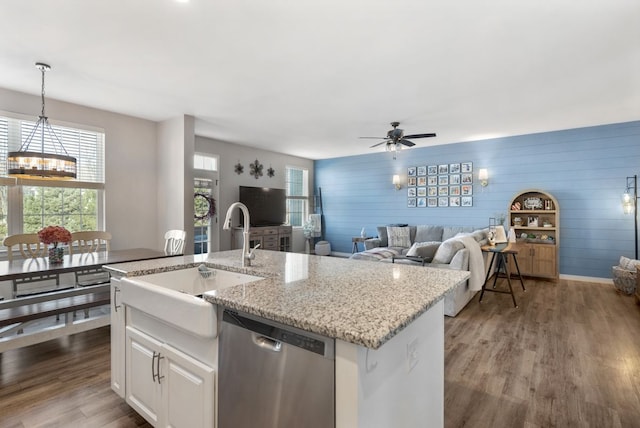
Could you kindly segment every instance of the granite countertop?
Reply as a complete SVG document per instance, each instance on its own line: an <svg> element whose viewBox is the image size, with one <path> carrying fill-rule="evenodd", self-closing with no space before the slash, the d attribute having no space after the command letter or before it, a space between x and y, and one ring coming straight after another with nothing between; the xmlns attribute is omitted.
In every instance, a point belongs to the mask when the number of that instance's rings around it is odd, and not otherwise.
<svg viewBox="0 0 640 428"><path fill-rule="evenodd" d="M409 265L366 261L263 250L255 250L256 258L249 267L241 267L241 249L201 255L176 257L104 266L113 273L130 277L197 266L202 262L210 267L264 277L265 279L205 294L203 298L214 304L245 312L319 334L376 349L443 298L452 288L469 278L469 272Z"/></svg>

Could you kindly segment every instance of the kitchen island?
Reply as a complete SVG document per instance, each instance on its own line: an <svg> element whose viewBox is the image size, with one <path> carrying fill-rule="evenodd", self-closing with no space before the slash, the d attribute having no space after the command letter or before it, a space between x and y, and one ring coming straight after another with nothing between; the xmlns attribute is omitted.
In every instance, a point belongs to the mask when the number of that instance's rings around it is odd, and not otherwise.
<svg viewBox="0 0 640 428"><path fill-rule="evenodd" d="M444 326L443 299L445 294L469 277L469 272L451 270L379 263L309 255L258 250L252 266L241 267L241 250L232 250L201 256L184 256L169 259L112 265L106 268L116 277L130 278L197 266L204 262L208 267L265 278L259 280L203 294L203 298L210 303L327 337L335 339L335 426L339 428L400 426L407 427L438 427L444 424ZM212 369L217 370L215 357Z"/></svg>

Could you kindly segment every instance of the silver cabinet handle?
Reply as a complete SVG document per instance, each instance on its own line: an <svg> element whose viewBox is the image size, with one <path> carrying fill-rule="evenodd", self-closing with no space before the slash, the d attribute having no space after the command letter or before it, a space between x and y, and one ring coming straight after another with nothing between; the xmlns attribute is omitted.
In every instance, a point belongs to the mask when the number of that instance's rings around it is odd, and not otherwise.
<svg viewBox="0 0 640 428"><path fill-rule="evenodd" d="M155 364L156 357L159 357L159 353L156 353L154 350L153 353L151 365L152 376L152 380L154 383L156 379L155 366L154 362Z"/></svg>
<svg viewBox="0 0 640 428"><path fill-rule="evenodd" d="M118 292L119 294L120 290L117 286L114 286L113 297L114 311L117 312L118 312L118 310L121 306L117 304L116 300L117 294Z"/></svg>
<svg viewBox="0 0 640 428"><path fill-rule="evenodd" d="M165 377L160 375L160 361L165 357L161 356L161 353L159 352L153 351L152 362L151 361L152 379L154 383L157 379L158 384L160 384L161 379L165 379L163 378Z"/></svg>

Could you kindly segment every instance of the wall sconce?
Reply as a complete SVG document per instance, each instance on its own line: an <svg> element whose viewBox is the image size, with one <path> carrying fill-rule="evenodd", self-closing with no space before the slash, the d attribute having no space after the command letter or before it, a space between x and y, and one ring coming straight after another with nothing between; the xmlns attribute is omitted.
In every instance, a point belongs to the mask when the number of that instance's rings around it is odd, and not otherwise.
<svg viewBox="0 0 640 428"><path fill-rule="evenodd" d="M634 214L634 223L635 255L635 259L638 259L638 226L637 203L638 198L637 183L637 175L626 177L626 187L625 192L622 197L623 212L626 214Z"/></svg>
<svg viewBox="0 0 640 428"><path fill-rule="evenodd" d="M392 183L393 183L397 191L401 189L400 176L396 174L397 175L393 175L392 179Z"/></svg>
<svg viewBox="0 0 640 428"><path fill-rule="evenodd" d="M482 187L486 187L488 184L488 170L485 168L481 168L480 170L479 168L478 178Z"/></svg>

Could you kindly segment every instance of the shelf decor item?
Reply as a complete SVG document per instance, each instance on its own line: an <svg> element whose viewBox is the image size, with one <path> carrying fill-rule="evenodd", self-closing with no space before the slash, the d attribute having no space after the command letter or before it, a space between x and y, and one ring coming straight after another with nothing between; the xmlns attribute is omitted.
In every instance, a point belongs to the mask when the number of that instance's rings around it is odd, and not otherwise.
<svg viewBox="0 0 640 428"><path fill-rule="evenodd" d="M50 246L48 252L49 264L60 264L63 262L64 248L57 246L62 243L66 244L70 243L72 239L71 234L66 228L59 226L48 226L38 231L38 236L41 242Z"/></svg>

